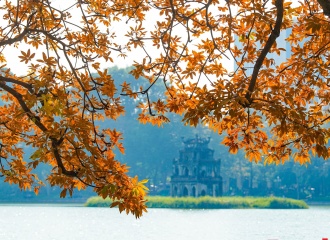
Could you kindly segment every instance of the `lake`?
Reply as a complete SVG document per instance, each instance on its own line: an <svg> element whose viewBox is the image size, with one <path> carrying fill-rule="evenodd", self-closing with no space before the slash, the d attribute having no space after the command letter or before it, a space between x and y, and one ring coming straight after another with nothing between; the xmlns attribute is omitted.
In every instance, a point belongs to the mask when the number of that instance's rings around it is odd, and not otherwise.
<svg viewBox="0 0 330 240"><path fill-rule="evenodd" d="M285 210L239 209L203 210L188 210L152 209L140 219L136 220L132 215L120 214L117 209L99 208L88 208L70 205L0 205L0 240L99 240L103 239L118 240L211 240L224 240L321 240L326 237L330 239L330 207L312 207L306 210Z"/></svg>

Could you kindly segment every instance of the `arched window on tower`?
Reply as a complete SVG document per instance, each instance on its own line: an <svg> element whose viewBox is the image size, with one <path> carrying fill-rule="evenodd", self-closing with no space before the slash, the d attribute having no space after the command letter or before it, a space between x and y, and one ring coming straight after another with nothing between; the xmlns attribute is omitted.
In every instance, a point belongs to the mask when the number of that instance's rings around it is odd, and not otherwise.
<svg viewBox="0 0 330 240"><path fill-rule="evenodd" d="M187 197L188 195L188 191L187 187L184 187L183 190L183 197Z"/></svg>
<svg viewBox="0 0 330 240"><path fill-rule="evenodd" d="M204 190L201 191L201 196L205 196L206 195L206 191Z"/></svg>
<svg viewBox="0 0 330 240"><path fill-rule="evenodd" d="M184 176L188 176L189 174L189 169L186 167L185 166L184 172Z"/></svg>
<svg viewBox="0 0 330 240"><path fill-rule="evenodd" d="M196 189L194 185L192 188L192 197L196 197Z"/></svg>
<svg viewBox="0 0 330 240"><path fill-rule="evenodd" d="M173 191L173 196L178 196L178 193L177 188L178 187L174 186Z"/></svg>

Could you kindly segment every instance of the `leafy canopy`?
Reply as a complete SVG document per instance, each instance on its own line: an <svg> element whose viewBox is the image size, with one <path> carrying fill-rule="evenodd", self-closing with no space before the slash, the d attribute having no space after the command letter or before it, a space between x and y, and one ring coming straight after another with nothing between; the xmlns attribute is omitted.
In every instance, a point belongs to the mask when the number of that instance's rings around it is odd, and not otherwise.
<svg viewBox="0 0 330 240"><path fill-rule="evenodd" d="M1 93L0 118L0 174L6 182L18 184L22 189L33 188L36 194L42 183L32 171L41 163L51 164L53 168L47 179L50 184L59 186L63 189L61 198L76 188L81 189L91 185L100 196L112 198L121 211L131 212L138 218L146 211L144 196L146 191L145 182L127 176L127 167L116 161L114 151L125 152L121 142L122 134L114 129L102 129L97 126L97 121L108 119L115 120L125 112L121 100L125 95L135 98L142 94L146 100L140 104L141 112L139 119L142 123L162 124L169 121L165 113L172 112L182 115L185 123L195 126L199 123L203 123L220 134L226 133L224 143L232 154L243 148L249 161L272 163L286 162L292 154L294 159L303 164L309 162L310 153L328 159L330 151L327 146L329 113L329 60L330 26L329 22L330 4L325 0L312 0L292 4L288 1L240 0L223 1L213 0L106 0L70 0L63 2L47 0L3 0L0 4L0 89ZM136 78L143 77L149 80L150 85L137 91L132 89L129 83L122 82L122 95L118 95L114 79L103 68L126 57L136 59L132 73ZM151 101L149 96L155 83L162 81L166 88L165 94L158 101ZM28 66L23 76L15 66L6 66L7 59L14 58ZM286 38L289 47L285 49L277 46L276 39L284 32L288 34ZM31 145L35 150L28 161L23 158L25 145ZM281 55L286 51L291 54L281 62L274 61L274 55ZM10 49L18 49L20 53L16 57L10 53ZM113 31L115 26L121 26L121 31ZM234 70L228 66L235 62Z"/></svg>

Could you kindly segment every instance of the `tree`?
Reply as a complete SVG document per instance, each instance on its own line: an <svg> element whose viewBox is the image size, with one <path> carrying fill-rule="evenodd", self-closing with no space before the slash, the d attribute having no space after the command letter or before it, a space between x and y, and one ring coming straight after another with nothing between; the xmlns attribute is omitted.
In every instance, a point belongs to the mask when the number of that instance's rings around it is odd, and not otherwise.
<svg viewBox="0 0 330 240"><path fill-rule="evenodd" d="M97 194L114 199L112 206L118 206L120 211L132 212L138 218L146 211L145 202L146 180L138 181L137 177L131 179L127 174L127 167L115 160L114 150L117 149L123 153L124 149L121 142L122 134L114 129L99 129L96 123L106 117L114 120L125 112L117 95L114 80L107 74L107 70L101 71L98 60L113 61L111 51L121 52L120 46L111 43L112 35L107 31L112 21L119 20L113 9L110 13L105 1L72 1L65 10L60 10L50 1L28 0L24 1L2 1L0 9L2 17L0 32L0 45L2 53L5 48L20 48L18 59L28 65L28 73L24 76L15 75L15 68L6 68L6 60L9 56L1 53L0 58L1 65L0 70L1 105L0 126L1 130L0 155L0 174L6 182L18 184L21 189L33 188L37 194L42 183L32 170L42 163L50 164L54 167L47 180L52 186L56 185L62 188L61 197L65 197L68 191L71 196L74 188L83 189L91 185ZM35 150L28 162L23 159L23 145L31 145ZM91 71L96 71L99 75L95 78ZM71 11L75 16L78 20L73 19Z"/></svg>
<svg viewBox="0 0 330 240"><path fill-rule="evenodd" d="M36 193L42 184L32 170L42 162L54 166L47 179L51 185L59 185L63 190L60 196L65 197L67 190L71 195L73 190L92 186L99 195L112 198L121 211L133 212L138 218L145 209L145 182L127 176L127 167L115 160L114 149L125 152L121 143L122 135L115 129L105 129L98 127L97 122L105 118L116 120L124 111L121 100L125 95L135 98L143 96L146 100L139 104L141 111L139 118L140 122L160 125L170 120L165 116L169 112L183 115L183 121L190 125L204 124L220 134L227 133L223 142L233 154L239 149L245 150L247 158L258 163L264 155L265 163L278 163L287 161L292 154L294 159L303 164L309 162L311 152L326 159L330 156L327 144L329 132L326 126L329 120L329 50L329 0L314 0L293 4L285 0L261 1L176 0L140 1L72 0L67 3L45 0L6 0L1 2L0 9L2 20L0 30L0 85L2 102L1 111L0 173L7 182L18 184L23 189L33 187ZM122 57L136 57L135 67L131 72L135 78L145 77L150 84L137 90L132 89L127 81L122 83L122 95L118 95L114 80L103 67ZM276 38L285 31L289 34L286 40L289 45L290 57L282 62L275 62L273 56L287 50L276 45ZM18 68L5 65L10 56L7 49L20 49L17 59L29 67L25 75L18 74ZM166 88L165 94L157 100L150 100L151 89L156 83L162 81ZM31 145L35 150L28 161L23 160L23 145ZM111 30L116 24L128 29L122 37ZM236 63L233 72L227 67L232 61ZM247 71L252 66L253 72Z"/></svg>
<svg viewBox="0 0 330 240"><path fill-rule="evenodd" d="M304 164L309 163L311 154L328 159L330 150L327 145L329 134L328 126L329 118L329 50L329 1L308 1L293 4L289 1L277 0L270 1L159 1L149 5L159 11L161 18L157 22L155 28L149 32L144 29L142 23L128 33L132 43L146 50L146 56L142 62L135 64L136 69L131 72L137 77L144 76L150 80L151 85L162 80L167 87L166 100L143 105L140 120L154 122L156 114L161 115L168 111L183 114L183 122L195 126L201 122L220 134L227 134L223 142L232 154L243 148L249 161L271 163L283 163L293 157L294 161ZM285 34L287 46L281 47L276 40L279 36ZM151 40L153 45L161 54L155 56L155 49L144 47ZM231 71L226 60L235 61L235 69ZM139 92L147 95L149 88ZM202 80L209 82L208 86L201 84ZM281 61L276 61L276 55L282 57Z"/></svg>

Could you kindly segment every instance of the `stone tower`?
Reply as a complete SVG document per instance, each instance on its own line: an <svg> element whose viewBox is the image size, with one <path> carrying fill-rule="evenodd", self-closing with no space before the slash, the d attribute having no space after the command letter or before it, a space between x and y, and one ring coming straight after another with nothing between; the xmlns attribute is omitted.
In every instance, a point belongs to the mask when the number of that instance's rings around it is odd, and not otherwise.
<svg viewBox="0 0 330 240"><path fill-rule="evenodd" d="M203 196L207 195L216 197L222 195L222 178L220 175L221 159L214 160L214 150L210 149L208 146L210 139L200 138L197 135L196 138L185 140L183 138L184 149L180 150L179 158L175 158L173 161L173 174L171 178L171 196L176 197L190 196L195 197Z"/></svg>

